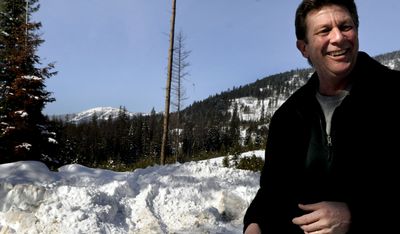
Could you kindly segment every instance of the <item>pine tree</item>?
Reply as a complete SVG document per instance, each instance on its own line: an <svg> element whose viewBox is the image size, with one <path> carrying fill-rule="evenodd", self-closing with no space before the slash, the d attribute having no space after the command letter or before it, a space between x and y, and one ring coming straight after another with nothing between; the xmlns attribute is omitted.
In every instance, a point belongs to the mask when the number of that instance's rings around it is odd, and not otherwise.
<svg viewBox="0 0 400 234"><path fill-rule="evenodd" d="M240 135L240 119L238 115L238 105L235 101L233 111L230 123L229 124L229 135L232 140L232 146L237 146L239 145Z"/></svg>
<svg viewBox="0 0 400 234"><path fill-rule="evenodd" d="M30 15L39 10L38 0L1 0L0 5L0 123L0 162L6 162L22 160L50 160L53 143L56 143L50 129L48 119L41 113L46 103L54 101L50 92L45 91L45 80L57 73L52 71L54 64L50 64L40 68L41 63L39 57L36 53L40 44L44 42L40 37L38 32L41 27L41 23L37 22L30 22Z"/></svg>
<svg viewBox="0 0 400 234"><path fill-rule="evenodd" d="M149 127L148 126L149 131L148 136L149 134L149 156L156 158L159 154L160 155L161 148L162 142L161 143L162 135L162 116L157 114L154 108L151 109L150 115L148 119L148 123Z"/></svg>

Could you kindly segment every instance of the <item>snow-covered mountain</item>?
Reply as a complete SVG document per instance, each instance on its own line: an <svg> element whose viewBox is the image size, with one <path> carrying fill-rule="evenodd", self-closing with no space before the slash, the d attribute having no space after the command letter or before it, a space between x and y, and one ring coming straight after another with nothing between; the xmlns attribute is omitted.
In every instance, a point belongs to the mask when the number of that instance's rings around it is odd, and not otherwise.
<svg viewBox="0 0 400 234"><path fill-rule="evenodd" d="M251 96L246 96L238 98L232 99L229 107L228 112L232 114L236 105L238 108L238 115L241 121L259 121L262 115L267 116L271 116L286 100L290 95L303 85L305 84L308 79L312 74L312 69L307 69L303 70L299 70L292 73L286 73L290 76L285 79L284 75L280 84L281 87L287 87L286 90L281 91L279 87L267 85L260 91L266 91L272 94L271 95L262 99ZM400 70L400 51L397 51L377 56L375 58L384 65L392 69Z"/></svg>
<svg viewBox="0 0 400 234"><path fill-rule="evenodd" d="M259 91L268 91L273 94L268 97L261 99L255 97L249 96L238 98L231 100L231 104L229 108L228 107L228 112L232 114L236 105L238 109L238 116L241 121L259 121L262 116L271 116L287 99L290 95L300 87L305 84L307 80L312 73L305 77L300 77L299 73L294 73L290 78L283 82L284 86L289 88L284 91L278 92L275 87L271 86L267 86Z"/></svg>
<svg viewBox="0 0 400 234"><path fill-rule="evenodd" d="M93 120L94 117L98 120L102 120L115 119L122 113L120 112L125 112L125 116L132 117L139 114L140 113L133 113L123 109L124 108L103 107L96 107L79 113L70 115L70 119L67 119L68 122L74 123L78 123L87 122Z"/></svg>
<svg viewBox="0 0 400 234"><path fill-rule="evenodd" d="M387 66L392 69L399 70L400 70L400 49L399 51L395 51L393 52L380 55L376 56L375 59L376 59L384 65Z"/></svg>

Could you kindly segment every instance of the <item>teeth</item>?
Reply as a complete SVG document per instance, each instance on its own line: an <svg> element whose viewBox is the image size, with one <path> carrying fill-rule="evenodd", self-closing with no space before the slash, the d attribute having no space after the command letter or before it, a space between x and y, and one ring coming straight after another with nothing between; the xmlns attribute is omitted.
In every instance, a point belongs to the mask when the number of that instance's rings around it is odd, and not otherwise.
<svg viewBox="0 0 400 234"><path fill-rule="evenodd" d="M334 56L340 56L345 54L347 50L341 50L337 51L333 51L328 53L329 55Z"/></svg>

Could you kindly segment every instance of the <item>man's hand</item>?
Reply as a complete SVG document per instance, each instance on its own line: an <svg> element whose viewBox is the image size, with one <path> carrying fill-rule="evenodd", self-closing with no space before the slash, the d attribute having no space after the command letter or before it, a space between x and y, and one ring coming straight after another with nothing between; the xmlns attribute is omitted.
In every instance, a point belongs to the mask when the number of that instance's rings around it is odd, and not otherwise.
<svg viewBox="0 0 400 234"><path fill-rule="evenodd" d="M261 234L261 230L259 226L257 226L259 225L255 223L251 223L246 229L244 234Z"/></svg>
<svg viewBox="0 0 400 234"><path fill-rule="evenodd" d="M295 218L291 221L297 225L303 230L305 234L344 234L348 232L350 225L351 220L351 216L350 211L346 203L340 202L329 202L326 201L317 203L304 205L299 203L299 208L307 212L307 214Z"/></svg>

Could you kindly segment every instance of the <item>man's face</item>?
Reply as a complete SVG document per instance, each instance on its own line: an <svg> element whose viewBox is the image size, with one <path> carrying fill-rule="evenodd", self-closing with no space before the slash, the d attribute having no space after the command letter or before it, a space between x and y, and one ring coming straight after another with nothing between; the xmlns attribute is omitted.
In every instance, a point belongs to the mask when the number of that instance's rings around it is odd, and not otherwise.
<svg viewBox="0 0 400 234"><path fill-rule="evenodd" d="M329 5L310 12L306 18L307 31L306 35L307 41L303 40L297 40L297 46L305 58L310 60L320 77L344 77L348 75L354 66L357 56L359 46L357 29L348 10L340 6L334 5Z"/></svg>

